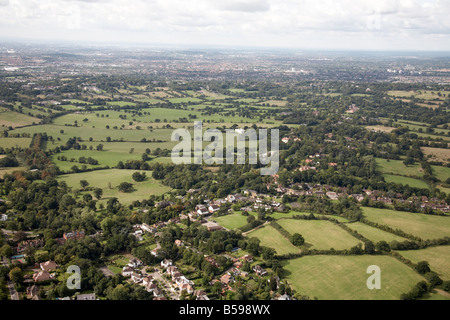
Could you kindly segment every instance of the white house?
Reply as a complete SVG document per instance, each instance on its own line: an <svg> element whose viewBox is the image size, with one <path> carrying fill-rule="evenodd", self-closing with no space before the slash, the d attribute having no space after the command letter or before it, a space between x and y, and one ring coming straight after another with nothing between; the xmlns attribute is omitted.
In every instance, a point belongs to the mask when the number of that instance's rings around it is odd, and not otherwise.
<svg viewBox="0 0 450 320"><path fill-rule="evenodd" d="M173 264L172 260L168 259L163 259L165 260L161 261L161 267L168 268L170 266L172 266L172 262Z"/></svg>

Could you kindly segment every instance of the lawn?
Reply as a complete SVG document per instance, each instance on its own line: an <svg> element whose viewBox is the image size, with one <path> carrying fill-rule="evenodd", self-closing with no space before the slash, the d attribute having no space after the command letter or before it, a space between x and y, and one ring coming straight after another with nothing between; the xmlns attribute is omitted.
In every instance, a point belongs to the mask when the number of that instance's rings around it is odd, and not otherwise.
<svg viewBox="0 0 450 320"><path fill-rule="evenodd" d="M392 241L399 241L399 242L407 240L407 239L379 229L365 224L360 222L355 222L353 223L349 223L347 226L353 230L357 231L360 234L374 243L381 241L391 242Z"/></svg>
<svg viewBox="0 0 450 320"><path fill-rule="evenodd" d="M305 243L310 249L327 250L333 248L337 250L349 249L361 242L344 230L333 223L328 221L318 220L305 220L283 219L276 221L286 230L291 234L298 233L304 237Z"/></svg>
<svg viewBox="0 0 450 320"><path fill-rule="evenodd" d="M382 175L384 176L386 182L389 183L393 183L405 185L409 185L410 187L426 189L430 189L427 183L423 181L413 178L402 176L386 174Z"/></svg>
<svg viewBox="0 0 450 320"><path fill-rule="evenodd" d="M6 138L2 137L1 139L0 137L0 147L5 148L27 148L30 146L32 138L9 138L11 137Z"/></svg>
<svg viewBox="0 0 450 320"><path fill-rule="evenodd" d="M289 260L284 268L290 273L287 277L288 281L298 293L309 296L311 298L316 297L321 300L395 300L399 299L401 294L407 292L414 287L416 283L425 279L414 271L394 258L387 256L307 256L297 259ZM370 265L375 265L379 267L381 271L381 289L368 290L366 282L370 275L366 273L367 269Z"/></svg>
<svg viewBox="0 0 450 320"><path fill-rule="evenodd" d="M406 166L404 165L402 160L391 160L376 158L376 164L378 170L385 174L390 174L408 176L416 176L420 177L424 175L421 166L417 164Z"/></svg>
<svg viewBox="0 0 450 320"><path fill-rule="evenodd" d="M290 242L275 229L271 225L267 225L254 231L253 231L246 236L249 238L256 237L261 241L260 245L268 247L275 249L278 255L282 255L290 253L299 253L300 249L291 244Z"/></svg>
<svg viewBox="0 0 450 320"><path fill-rule="evenodd" d="M446 216L441 216L427 215L419 213L414 213L390 210L364 207L363 210L364 216L369 220L383 225L387 225L394 229L399 229L405 232L419 237L423 239L433 239L442 238L450 235L450 217Z"/></svg>
<svg viewBox="0 0 450 320"><path fill-rule="evenodd" d="M38 123L42 120L30 116L12 111L6 111L6 109L0 109L0 127L20 127L33 124L34 123Z"/></svg>
<svg viewBox="0 0 450 320"><path fill-rule="evenodd" d="M244 216L239 212L227 215L218 217L213 217L209 220L212 220L217 221L218 224L229 230L236 229L241 227L247 224L247 216Z"/></svg>
<svg viewBox="0 0 450 320"><path fill-rule="evenodd" d="M108 198L114 197L118 198L121 203L128 204L136 200L148 199L151 194L160 195L171 190L171 188L162 185L151 177L151 171L109 169L107 170L100 170L91 172L63 175L58 177L59 180L66 181L67 185L75 189L81 189L80 180L87 180L89 183L89 187L102 188L104 192L101 202L106 202ZM116 187L122 182L128 182L133 184L135 191L128 193L120 192ZM148 177L146 181L140 182L136 182L132 180L132 174L137 171L141 172L145 172ZM111 188L109 188L109 184L111 184Z"/></svg>
<svg viewBox="0 0 450 320"><path fill-rule="evenodd" d="M418 262L422 261L426 261L429 263L431 270L437 272L440 277L444 280L450 280L450 246L441 246L437 247L432 247L425 249L421 250L401 251L399 253L406 258L417 264Z"/></svg>

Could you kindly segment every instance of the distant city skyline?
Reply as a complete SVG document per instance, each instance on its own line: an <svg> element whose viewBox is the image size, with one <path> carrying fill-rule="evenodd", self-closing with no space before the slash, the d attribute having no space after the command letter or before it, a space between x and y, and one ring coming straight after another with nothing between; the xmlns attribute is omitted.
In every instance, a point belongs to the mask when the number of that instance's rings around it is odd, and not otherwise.
<svg viewBox="0 0 450 320"><path fill-rule="evenodd" d="M411 50L450 51L450 1L438 0L295 0L225 0L219 1L197 0L189 1L175 0L135 1L115 0L0 0L0 40L64 41L86 43L148 44L206 46L239 46L310 49L315 50L351 50L404 51Z"/></svg>

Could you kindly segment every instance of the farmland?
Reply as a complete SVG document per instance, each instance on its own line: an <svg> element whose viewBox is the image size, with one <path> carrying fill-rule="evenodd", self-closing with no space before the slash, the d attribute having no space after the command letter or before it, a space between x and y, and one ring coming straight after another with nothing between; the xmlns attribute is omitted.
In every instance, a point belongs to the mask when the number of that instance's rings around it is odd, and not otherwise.
<svg viewBox="0 0 450 320"><path fill-rule="evenodd" d="M298 233L302 235L305 240L305 244L309 249L328 250L332 248L336 250L350 249L352 247L362 243L341 228L328 221L312 221L304 220L282 219L277 222L291 234Z"/></svg>
<svg viewBox="0 0 450 320"><path fill-rule="evenodd" d="M321 300L395 300L399 299L401 294L408 291L419 281L423 280L423 278L405 265L391 257L383 256L378 256L374 257L368 256L357 257L325 256L306 256L298 259L290 260L285 267L290 273L288 278L295 289L307 295L311 298L316 297ZM366 269L372 265L376 265L380 267L382 276L380 290L369 290L366 285L367 277Z"/></svg>
<svg viewBox="0 0 450 320"><path fill-rule="evenodd" d="M364 216L369 220L383 225L387 225L393 228L397 228L405 232L419 237L423 239L434 239L446 237L450 234L450 221L449 217L433 216L415 213L395 211L391 210L371 208L363 208Z"/></svg>

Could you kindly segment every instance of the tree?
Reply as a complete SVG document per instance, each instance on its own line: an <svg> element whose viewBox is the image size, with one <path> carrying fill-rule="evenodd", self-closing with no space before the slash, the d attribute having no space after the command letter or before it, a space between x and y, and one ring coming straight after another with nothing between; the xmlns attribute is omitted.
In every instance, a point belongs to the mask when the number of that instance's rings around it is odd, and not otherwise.
<svg viewBox="0 0 450 320"><path fill-rule="evenodd" d="M131 183L125 182L121 182L123 183L120 183L118 187L119 191L123 192L128 193L133 191L133 185Z"/></svg>
<svg viewBox="0 0 450 320"><path fill-rule="evenodd" d="M291 243L295 245L296 246L302 246L304 244L305 240L303 237L303 236L298 233L294 233L291 237L290 239Z"/></svg>
<svg viewBox="0 0 450 320"><path fill-rule="evenodd" d="M104 191L100 188L95 188L94 191L94 196L99 200L101 199L103 192Z"/></svg>
<svg viewBox="0 0 450 320"><path fill-rule="evenodd" d="M386 241L379 241L375 246L376 250L382 252L382 251L389 252L391 251L391 247L389 245Z"/></svg>
<svg viewBox="0 0 450 320"><path fill-rule="evenodd" d="M132 179L137 182L145 181L147 177L146 178L146 173L144 172L142 173L138 172L134 172L132 175Z"/></svg>
<svg viewBox="0 0 450 320"><path fill-rule="evenodd" d="M0 256L4 257L8 257L12 256L13 252L11 246L10 246L7 244L3 245L0 249Z"/></svg>
<svg viewBox="0 0 450 320"><path fill-rule="evenodd" d="M429 267L429 263L426 261L420 261L415 268L416 271L421 274L425 274L431 271Z"/></svg>
<svg viewBox="0 0 450 320"><path fill-rule="evenodd" d="M9 277L12 282L16 284L19 284L23 282L23 277L22 270L18 267L14 267L9 273Z"/></svg>
<svg viewBox="0 0 450 320"><path fill-rule="evenodd" d="M80 184L83 189L85 189L89 184L90 183L86 180L80 180Z"/></svg>

